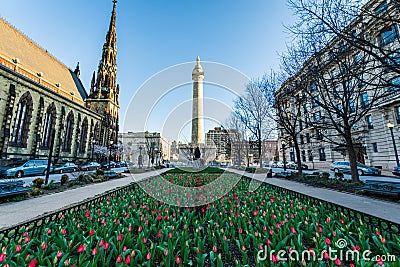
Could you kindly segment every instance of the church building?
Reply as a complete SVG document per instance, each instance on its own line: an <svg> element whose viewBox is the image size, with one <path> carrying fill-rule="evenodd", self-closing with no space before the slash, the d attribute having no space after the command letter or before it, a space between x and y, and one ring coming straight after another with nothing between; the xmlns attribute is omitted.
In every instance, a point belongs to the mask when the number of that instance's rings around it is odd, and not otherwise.
<svg viewBox="0 0 400 267"><path fill-rule="evenodd" d="M116 82L117 71L116 58L117 53L116 42L116 0L114 0L111 19L97 72L94 71L89 93L85 89L80 78L79 62L74 70L70 69L48 52L0 17L0 148L2 160L20 160L39 158L47 159L52 153L52 162L72 161L81 162L91 160L93 146L97 145L109 147L117 143L118 136L119 102L119 86Z"/></svg>

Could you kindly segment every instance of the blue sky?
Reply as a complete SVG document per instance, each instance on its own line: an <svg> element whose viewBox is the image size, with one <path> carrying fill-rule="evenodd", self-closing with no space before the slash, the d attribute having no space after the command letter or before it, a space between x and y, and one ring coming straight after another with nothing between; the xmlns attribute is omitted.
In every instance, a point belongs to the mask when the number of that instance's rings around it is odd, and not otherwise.
<svg viewBox="0 0 400 267"><path fill-rule="evenodd" d="M259 0L205 0L201 1L127 0L119 0L117 6L118 83L121 89L121 125L132 97L141 85L158 72L174 65L192 61L199 55L202 60L224 64L236 69L250 78L256 78L278 65L279 61L278 53L283 52L285 48L285 42L290 42L290 36L283 26L291 22L293 16L285 1ZM77 62L80 62L82 80L88 90L93 71L97 69L102 47L108 27L112 8L112 0L71 0L65 1L43 0L0 0L0 15L10 23L52 54L70 68L74 69ZM230 106L233 96L220 92L211 86L205 86L205 95L224 102ZM180 87L183 91L172 96L182 102L191 98L190 85ZM166 114L175 108L177 102L164 100L162 106L157 109L158 114ZM149 131L161 131L157 125L161 123L155 120L147 125ZM130 125L123 130L141 130ZM190 81L191 72L182 74ZM167 138L176 139L173 135L166 131ZM213 123L206 123L206 129L213 127ZM129 114L132 119L137 114ZM183 112L188 116L189 112Z"/></svg>

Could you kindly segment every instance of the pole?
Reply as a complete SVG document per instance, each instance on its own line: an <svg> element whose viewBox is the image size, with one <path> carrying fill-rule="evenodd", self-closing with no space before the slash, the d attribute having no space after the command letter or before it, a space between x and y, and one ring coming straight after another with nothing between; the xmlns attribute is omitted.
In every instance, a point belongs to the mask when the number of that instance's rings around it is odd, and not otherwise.
<svg viewBox="0 0 400 267"><path fill-rule="evenodd" d="M286 164L285 148L285 144L282 144L283 154L283 163L284 171L285 173L287 169Z"/></svg>
<svg viewBox="0 0 400 267"><path fill-rule="evenodd" d="M49 151L49 156L46 171L45 182L46 186L48 183L50 171L51 161L52 156L53 152L55 137L55 129L52 128L51 139Z"/></svg>
<svg viewBox="0 0 400 267"><path fill-rule="evenodd" d="M397 150L394 136L393 131L393 127L388 128L390 129L392 139L395 155L397 167L398 166L400 165L399 160L399 158Z"/></svg>

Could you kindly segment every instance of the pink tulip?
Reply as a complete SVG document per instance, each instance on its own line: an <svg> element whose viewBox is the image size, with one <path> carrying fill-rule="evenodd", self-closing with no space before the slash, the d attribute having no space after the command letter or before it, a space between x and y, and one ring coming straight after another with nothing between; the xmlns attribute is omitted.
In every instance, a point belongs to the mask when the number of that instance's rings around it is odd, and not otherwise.
<svg viewBox="0 0 400 267"><path fill-rule="evenodd" d="M151 259L151 254L149 251L146 256L146 259L149 260Z"/></svg>
<svg viewBox="0 0 400 267"><path fill-rule="evenodd" d="M291 232L294 234L296 234L296 231L294 227L291 227Z"/></svg>
<svg viewBox="0 0 400 267"><path fill-rule="evenodd" d="M131 260L131 258L129 254L128 254L125 259L125 263L128 265L130 264Z"/></svg>
<svg viewBox="0 0 400 267"><path fill-rule="evenodd" d="M331 245L331 241L327 238L325 238L325 241L327 245Z"/></svg>
<svg viewBox="0 0 400 267"><path fill-rule="evenodd" d="M34 259L29 263L28 267L35 267L37 263L37 261L38 260Z"/></svg>
<svg viewBox="0 0 400 267"><path fill-rule="evenodd" d="M15 252L18 253L21 251L21 245L17 245L15 249Z"/></svg>
<svg viewBox="0 0 400 267"><path fill-rule="evenodd" d="M179 265L181 261L179 257L177 255L176 259L176 263Z"/></svg>
<svg viewBox="0 0 400 267"><path fill-rule="evenodd" d="M44 250L48 247L46 243L44 242L43 242L41 247L42 249L43 250Z"/></svg>
<svg viewBox="0 0 400 267"><path fill-rule="evenodd" d="M61 252L63 251L57 251L56 257L59 258L61 258L63 253Z"/></svg>
<svg viewBox="0 0 400 267"><path fill-rule="evenodd" d="M80 253L84 251L85 249L86 251L86 246L85 246L81 244L81 246L80 244L77 250L78 253Z"/></svg>
<svg viewBox="0 0 400 267"><path fill-rule="evenodd" d="M93 255L91 256L95 256L97 253L97 247L94 247L91 254Z"/></svg>
<svg viewBox="0 0 400 267"><path fill-rule="evenodd" d="M107 250L109 247L109 243L107 242L105 243L103 248L105 249L103 250Z"/></svg>
<svg viewBox="0 0 400 267"><path fill-rule="evenodd" d="M336 257L335 263L337 266L341 266L341 262L338 257L337 259Z"/></svg>
<svg viewBox="0 0 400 267"><path fill-rule="evenodd" d="M116 262L118 263L122 262L122 257L120 254L117 258Z"/></svg>
<svg viewBox="0 0 400 267"><path fill-rule="evenodd" d="M164 249L164 255L167 256L168 256L168 249Z"/></svg>
<svg viewBox="0 0 400 267"><path fill-rule="evenodd" d="M6 258L6 254L0 254L0 263L4 261Z"/></svg>

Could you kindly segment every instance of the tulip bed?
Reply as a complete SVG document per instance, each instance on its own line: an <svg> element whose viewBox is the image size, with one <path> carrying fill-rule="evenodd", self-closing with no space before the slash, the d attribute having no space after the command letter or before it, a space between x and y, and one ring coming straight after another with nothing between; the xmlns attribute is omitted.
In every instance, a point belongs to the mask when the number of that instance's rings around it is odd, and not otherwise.
<svg viewBox="0 0 400 267"><path fill-rule="evenodd" d="M49 222L39 237L31 237L29 229L17 240L4 238L0 242L0 266L205 266L396 266L400 263L398 256L397 263L385 262L380 258L369 261L330 259L323 251L330 247L335 248L335 243L342 238L348 242L343 250L362 251L371 250L373 255L400 255L400 238L395 236L391 239L388 233L378 230L371 231L360 221L355 221L342 214L316 206L303 199L294 199L289 195L275 190L267 185L263 185L254 192L248 192L250 181L246 178L241 178L234 174L227 174L221 179L219 173L167 173L162 177L166 180L150 179L133 186L124 192L114 194L102 202L89 206L82 205L79 212L64 214L60 220ZM159 192L151 192L151 195L171 193L173 200L176 196L169 191L164 191L168 181L181 186L205 187L207 191L210 185L218 192L222 192L231 181L239 181L232 190L214 202L196 207L184 207L172 206L152 197L147 193L150 185L158 185ZM317 256L317 260L306 259L302 261L285 261L276 254L280 249L289 252L296 250L301 254L303 250ZM265 260L257 259L258 251L267 249L269 257ZM203 190L202 197L206 199L210 197Z"/></svg>

